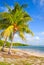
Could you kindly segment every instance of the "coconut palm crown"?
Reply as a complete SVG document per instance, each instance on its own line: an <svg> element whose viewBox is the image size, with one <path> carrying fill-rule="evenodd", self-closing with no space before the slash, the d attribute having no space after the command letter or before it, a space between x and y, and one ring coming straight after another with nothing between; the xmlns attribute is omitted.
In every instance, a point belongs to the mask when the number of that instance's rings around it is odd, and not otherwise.
<svg viewBox="0 0 44 65"><path fill-rule="evenodd" d="M20 4L16 3L15 4L13 9L9 8L11 7L6 4L7 9L8 7L8 12L4 12L0 13L0 29L2 30L3 28L3 32L1 34L3 38L4 36L5 40L8 38L12 41L14 37L14 34L17 32L22 39L25 39L24 34L25 32L33 35L33 32L29 29L28 24L29 21L32 20L29 14L25 11L24 12L24 8L26 5L25 4L20 6Z"/></svg>

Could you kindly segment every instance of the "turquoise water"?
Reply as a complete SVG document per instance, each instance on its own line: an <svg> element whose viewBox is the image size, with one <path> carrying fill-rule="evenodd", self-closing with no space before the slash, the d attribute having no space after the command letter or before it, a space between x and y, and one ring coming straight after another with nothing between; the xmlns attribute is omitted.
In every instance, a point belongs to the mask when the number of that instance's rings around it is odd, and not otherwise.
<svg viewBox="0 0 44 65"><path fill-rule="evenodd" d="M29 50L33 51L42 52L44 53L44 46L17 46L12 48L15 48L24 50L31 51Z"/></svg>

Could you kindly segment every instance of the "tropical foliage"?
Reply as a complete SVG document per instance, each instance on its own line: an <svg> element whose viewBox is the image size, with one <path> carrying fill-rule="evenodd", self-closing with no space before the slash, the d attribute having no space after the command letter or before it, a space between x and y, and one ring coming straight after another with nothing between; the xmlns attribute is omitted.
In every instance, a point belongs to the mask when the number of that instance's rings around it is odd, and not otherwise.
<svg viewBox="0 0 44 65"><path fill-rule="evenodd" d="M25 4L20 6L21 5L17 3L15 4L13 9L9 8L11 7L9 6L6 4L5 4L8 9L8 12L4 12L0 13L0 29L3 29L3 33L2 31L1 36L5 38L6 40L8 38L12 41L14 37L14 34L17 33L18 33L21 38L24 39L25 39L24 34L25 32L33 35L32 31L29 29L28 24L28 23L31 19L31 18L26 11L23 10L26 5Z"/></svg>
<svg viewBox="0 0 44 65"><path fill-rule="evenodd" d="M13 46L28 46L28 44L24 44L17 42L18 43L13 43ZM9 49L10 45L10 42L7 41L6 43L6 47L8 47ZM4 41L2 40L0 40L0 45L1 47L4 43Z"/></svg>

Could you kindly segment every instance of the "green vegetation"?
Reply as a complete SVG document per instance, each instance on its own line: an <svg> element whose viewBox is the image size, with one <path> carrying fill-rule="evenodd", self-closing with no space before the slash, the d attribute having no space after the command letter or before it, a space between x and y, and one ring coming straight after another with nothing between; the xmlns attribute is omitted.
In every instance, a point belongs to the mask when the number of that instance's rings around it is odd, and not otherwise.
<svg viewBox="0 0 44 65"><path fill-rule="evenodd" d="M7 63L7 62L0 62L0 65L19 65L19 63L15 63L15 64ZM28 63L27 64L24 64L24 65L33 65ZM22 65L23 65L23 64Z"/></svg>
<svg viewBox="0 0 44 65"><path fill-rule="evenodd" d="M13 46L29 46L27 44L15 43L13 43ZM4 45L4 41L2 40L0 40L0 46L3 46ZM6 47L10 47L10 42L6 42Z"/></svg>
<svg viewBox="0 0 44 65"><path fill-rule="evenodd" d="M15 43L13 43L13 46L29 46L27 44Z"/></svg>
<svg viewBox="0 0 44 65"><path fill-rule="evenodd" d="M0 62L0 65L12 65L10 63L4 62Z"/></svg>
<svg viewBox="0 0 44 65"><path fill-rule="evenodd" d="M10 41L11 39L11 43L10 48L8 53L10 53L11 49L13 44L12 44L15 33L19 33L17 34L24 40L26 40L24 34L25 33L27 33L33 35L33 33L28 26L28 24L27 23L32 20L32 19L29 14L25 11L24 10L25 6L26 8L25 4L20 5L19 3L15 3L14 8L12 10L11 7L9 5L5 4L5 5L8 10L8 12L4 12L0 13L0 29L2 30L3 28L3 32L1 32L1 37L4 38L5 38L5 42L3 43L5 43L3 47L2 48L3 52L4 50L4 48L6 44L7 39L8 37Z"/></svg>
<svg viewBox="0 0 44 65"><path fill-rule="evenodd" d="M29 58L21 58L15 59L14 56L12 60L12 58L5 58L3 57L4 60L3 61L0 57L0 65L44 65L44 57L41 57L29 56Z"/></svg>

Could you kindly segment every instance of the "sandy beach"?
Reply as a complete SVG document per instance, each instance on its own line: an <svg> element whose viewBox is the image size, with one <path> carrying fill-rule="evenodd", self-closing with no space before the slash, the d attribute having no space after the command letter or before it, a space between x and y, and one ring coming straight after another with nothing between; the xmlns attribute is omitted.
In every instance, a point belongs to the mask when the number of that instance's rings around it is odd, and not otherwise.
<svg viewBox="0 0 44 65"><path fill-rule="evenodd" d="M18 54L22 54L20 55L25 54L26 54L30 56L33 55L31 56L43 57L44 57L44 53L33 51L21 50L20 49L12 49L15 51L16 50L16 51L20 53Z"/></svg>
<svg viewBox="0 0 44 65"><path fill-rule="evenodd" d="M44 57L44 53L37 52L33 51L34 52L25 50L15 49L11 49L11 55L15 55L13 56L17 55L22 57L25 56L25 57L28 56L33 56L40 57ZM8 52L9 48L5 48L5 52L4 52L0 52L0 56L1 54L2 53L2 55L4 54L8 54Z"/></svg>
<svg viewBox="0 0 44 65"><path fill-rule="evenodd" d="M11 54L8 54L8 48L5 48L5 52L0 51L0 63L1 63L0 65L2 64L3 65L2 63L4 63L5 65L7 65L8 62L8 65L44 65L44 54L41 53L41 54L36 52L28 52L28 51L20 50L20 49L11 49L12 52L11 52ZM5 63L6 63L6 64Z"/></svg>

